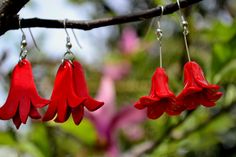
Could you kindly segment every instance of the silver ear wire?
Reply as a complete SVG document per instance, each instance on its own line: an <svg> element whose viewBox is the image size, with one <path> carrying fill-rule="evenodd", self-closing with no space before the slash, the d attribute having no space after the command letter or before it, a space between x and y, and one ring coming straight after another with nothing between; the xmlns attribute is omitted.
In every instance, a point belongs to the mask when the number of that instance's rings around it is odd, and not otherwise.
<svg viewBox="0 0 236 157"><path fill-rule="evenodd" d="M64 23L64 29L66 33L66 49L67 47L65 54L64 55L63 62L65 59L70 61L74 59L75 57L71 50L72 46L71 42L70 41L70 37L68 32L66 26L67 19L65 19L63 25Z"/></svg>
<svg viewBox="0 0 236 157"><path fill-rule="evenodd" d="M78 46L78 47L82 49L82 47L77 37L73 28L71 29L76 42Z"/></svg>
<svg viewBox="0 0 236 157"><path fill-rule="evenodd" d="M64 23L64 29L66 33L66 44L67 50L70 50L72 47L72 45L70 41L70 37L66 27L67 18L66 20L65 18Z"/></svg>
<svg viewBox="0 0 236 157"><path fill-rule="evenodd" d="M183 33L185 45L187 53L188 59L190 61L191 61L189 49L187 40L187 36L189 33L188 27L188 23L185 19L183 13L181 12L181 8L179 0L177 0L177 4L179 8L180 12L181 16L180 14L181 18L181 22L183 27Z"/></svg>
<svg viewBox="0 0 236 157"><path fill-rule="evenodd" d="M30 33L30 35L36 48L40 53L41 51L37 44L35 39L31 30L31 28L28 28L28 29Z"/></svg>
<svg viewBox="0 0 236 157"><path fill-rule="evenodd" d="M21 26L21 19L19 19L19 27L22 33L21 48L20 57L19 61L20 61L26 58L27 56L28 51L27 51L26 47L27 45L26 36Z"/></svg>
<svg viewBox="0 0 236 157"><path fill-rule="evenodd" d="M162 16L164 11L164 7L162 5L161 7L161 13L158 19L157 20L157 27L156 31L157 39L159 42L159 46L160 60L160 66L162 69L162 46L161 42L163 34L162 31L160 23L160 20Z"/></svg>

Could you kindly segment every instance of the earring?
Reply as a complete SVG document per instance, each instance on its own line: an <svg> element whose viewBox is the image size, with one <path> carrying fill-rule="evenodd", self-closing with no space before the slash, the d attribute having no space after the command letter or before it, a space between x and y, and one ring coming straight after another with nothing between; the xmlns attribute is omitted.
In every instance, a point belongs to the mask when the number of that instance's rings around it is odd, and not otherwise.
<svg viewBox="0 0 236 157"><path fill-rule="evenodd" d="M36 89L36 87L34 81L32 72L32 68L30 62L26 59L28 52L26 48L27 45L25 33L23 31L21 27L21 21L19 18L19 27L22 33L21 47L20 58L18 63L14 68L12 74L9 94L5 103L0 109L0 119L5 120L13 119L13 121L17 129L20 127L21 123L27 124L26 123L28 116L29 116L33 119L40 119L41 117L38 111L37 112L37 108L41 108L45 106L49 103L49 101L40 97Z"/></svg>
<svg viewBox="0 0 236 157"><path fill-rule="evenodd" d="M188 27L188 23L181 12L181 8L179 0L177 0L177 3L180 10L181 16L181 21L183 28L183 33L186 50L188 58L188 62L184 65L184 88L181 93L177 96L177 104L188 110L192 110L198 107L200 104L206 107L211 107L215 106L215 102L223 95L220 91L219 93L220 86L212 84L209 84L207 80L205 79L203 71L200 66L195 61L191 61L189 49L187 41L187 36L189 33Z"/></svg>
<svg viewBox="0 0 236 157"><path fill-rule="evenodd" d="M71 44L69 35L66 28L66 18L64 21L64 26L66 34L66 47L67 49L63 59L62 63L59 68L57 73L51 98L48 109L43 117L43 121L47 121L51 120L57 115L54 121L60 123L67 121L71 113L76 125L80 124L84 114L84 106L90 111L94 111L101 107L105 103L99 102L93 99L89 96L86 83L83 72L83 69L81 65L78 61L74 60L75 57L71 50L72 44Z"/></svg>
<svg viewBox="0 0 236 157"><path fill-rule="evenodd" d="M157 28L156 32L158 43L159 41L160 61L160 67L157 68L153 76L152 77L152 81L151 88L149 96L144 96L140 98L138 102L136 102L134 106L138 109L142 109L147 108L147 114L148 118L152 119L156 119L158 118L165 112L169 115L176 115L180 114L182 110L177 107L176 104L176 98L172 91L169 89L168 82L168 77L166 74L165 70L162 66L162 47L161 43L162 37L163 36L160 24L161 15L162 16L164 11L164 7L162 6L160 7L162 12L160 16L157 21Z"/></svg>

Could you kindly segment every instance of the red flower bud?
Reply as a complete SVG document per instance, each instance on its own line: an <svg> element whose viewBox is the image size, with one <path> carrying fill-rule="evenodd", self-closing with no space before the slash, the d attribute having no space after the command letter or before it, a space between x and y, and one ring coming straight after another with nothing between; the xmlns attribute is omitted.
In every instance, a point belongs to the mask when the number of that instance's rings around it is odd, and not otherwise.
<svg viewBox="0 0 236 157"><path fill-rule="evenodd" d="M29 116L33 119L40 119L41 117L37 110L37 108L39 108L43 107L49 103L49 101L40 97L38 94L33 78L31 65L30 62L25 59L24 59L18 63L13 70L9 94L5 103L0 109L0 119L7 120L11 119L12 118L15 125L17 129L20 127L21 123L27 124L26 123L28 116Z"/></svg>
<svg viewBox="0 0 236 157"><path fill-rule="evenodd" d="M168 84L168 78L163 68L157 68L152 78L152 83L150 92L149 96L144 96L140 98L138 102L136 102L135 107L138 109L142 109L147 108L147 116L152 119L155 119L159 118L165 111L168 115L176 115L180 114L182 110L181 106L176 105L176 98L172 91L169 89Z"/></svg>
<svg viewBox="0 0 236 157"><path fill-rule="evenodd" d="M182 106L186 109L190 110L194 109L201 104L206 107L210 107L215 106L215 102L222 96L222 93L217 91L221 88L217 85L209 84L206 79L205 80L204 74L201 68L196 62L192 61L187 63L186 63L184 67L184 86L185 84L183 91L178 95L177 99L177 103Z"/></svg>

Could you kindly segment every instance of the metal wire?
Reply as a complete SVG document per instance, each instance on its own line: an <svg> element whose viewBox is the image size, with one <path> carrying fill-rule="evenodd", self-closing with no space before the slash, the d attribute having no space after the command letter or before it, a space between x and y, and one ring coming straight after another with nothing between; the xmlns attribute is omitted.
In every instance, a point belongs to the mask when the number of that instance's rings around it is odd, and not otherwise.
<svg viewBox="0 0 236 157"><path fill-rule="evenodd" d="M156 31L157 39L159 42L159 46L160 60L160 65L161 69L163 65L162 62L162 42L161 42L163 34L161 29L160 20L162 16L164 11L164 7L162 5L161 7L161 14L157 20L157 27Z"/></svg>
<svg viewBox="0 0 236 157"><path fill-rule="evenodd" d="M30 35L36 48L40 53L41 51L37 44L35 39L31 30L31 28L28 28L28 29L30 33Z"/></svg>
<svg viewBox="0 0 236 157"><path fill-rule="evenodd" d="M191 61L189 48L187 39L187 35L189 34L188 26L188 22L186 21L182 12L181 13L181 8L179 0L177 0L177 2L179 9L181 18L181 22L183 27L183 33L185 45L186 50L187 54L188 60Z"/></svg>

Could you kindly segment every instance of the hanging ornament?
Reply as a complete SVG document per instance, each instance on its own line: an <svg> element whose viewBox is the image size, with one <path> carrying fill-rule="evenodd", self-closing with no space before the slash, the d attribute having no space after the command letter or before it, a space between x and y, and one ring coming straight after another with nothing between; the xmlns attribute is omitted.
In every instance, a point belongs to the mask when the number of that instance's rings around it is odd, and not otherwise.
<svg viewBox="0 0 236 157"><path fill-rule="evenodd" d="M10 90L7 99L5 103L0 109L0 119L5 120L13 119L13 121L17 129L18 129L23 122L25 125L28 118L29 116L33 119L40 119L41 117L38 111L37 112L37 108L41 108L45 106L49 103L49 101L40 97L36 89L36 88L33 77L31 65L29 61L25 59L27 55L28 52L26 48L27 44L25 35L22 29L21 30L23 35L22 36L21 47L20 60L16 66L14 67L11 78Z"/></svg>

